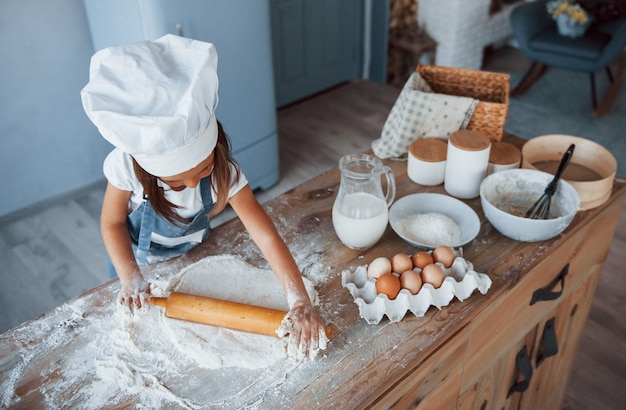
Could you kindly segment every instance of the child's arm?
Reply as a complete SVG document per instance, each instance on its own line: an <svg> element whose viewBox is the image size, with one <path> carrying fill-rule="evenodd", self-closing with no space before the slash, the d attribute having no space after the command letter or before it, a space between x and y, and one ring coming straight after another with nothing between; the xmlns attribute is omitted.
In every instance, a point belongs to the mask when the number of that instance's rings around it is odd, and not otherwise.
<svg viewBox="0 0 626 410"><path fill-rule="evenodd" d="M289 304L290 309L288 316L293 322L293 329L290 335L290 350L296 349L305 354L317 350L320 345L320 338L325 338L324 324L318 312L312 305L307 293L298 267L288 248L269 217L260 205L249 186L246 185L228 201L248 231L251 237L260 249L280 282Z"/></svg>
<svg viewBox="0 0 626 410"><path fill-rule="evenodd" d="M149 296L150 290L149 285L144 279L135 258L127 225L128 205L131 192L118 189L109 183L105 192L101 217L101 233L109 256L120 279L122 287L118 298L120 303L131 308L138 308L149 305Z"/></svg>

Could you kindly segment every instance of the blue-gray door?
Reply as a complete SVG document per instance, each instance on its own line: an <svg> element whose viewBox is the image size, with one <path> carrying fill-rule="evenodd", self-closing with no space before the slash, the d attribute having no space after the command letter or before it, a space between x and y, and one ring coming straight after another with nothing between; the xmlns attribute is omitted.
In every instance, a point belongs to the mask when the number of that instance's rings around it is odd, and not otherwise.
<svg viewBox="0 0 626 410"><path fill-rule="evenodd" d="M338 84L361 77L363 37L363 0L271 0L272 40L276 102L279 107L303 98Z"/></svg>

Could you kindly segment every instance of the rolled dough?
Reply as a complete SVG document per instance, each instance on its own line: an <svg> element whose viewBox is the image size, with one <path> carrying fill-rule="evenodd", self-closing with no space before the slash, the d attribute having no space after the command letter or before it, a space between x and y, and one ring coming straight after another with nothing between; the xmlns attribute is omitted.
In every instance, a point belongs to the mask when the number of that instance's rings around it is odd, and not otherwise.
<svg viewBox="0 0 626 410"><path fill-rule="evenodd" d="M164 283L153 282L153 293L165 295L172 291L181 292L259 306L288 311L289 307L279 282L271 270L252 266L239 257L232 255L218 255L205 258L188 267ZM256 334L162 317L160 326L173 346L182 354L196 361L200 366L213 369L225 367L242 367L251 369L264 368L285 357L287 339ZM304 283L312 302L316 304L317 295L313 283L303 276Z"/></svg>

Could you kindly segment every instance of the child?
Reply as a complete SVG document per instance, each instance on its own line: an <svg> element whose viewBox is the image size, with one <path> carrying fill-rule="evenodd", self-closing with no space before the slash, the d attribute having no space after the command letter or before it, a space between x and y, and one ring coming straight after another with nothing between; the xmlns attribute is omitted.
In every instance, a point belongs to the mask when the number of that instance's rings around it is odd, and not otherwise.
<svg viewBox="0 0 626 410"><path fill-rule="evenodd" d="M99 51L92 57L89 82L81 92L84 109L104 137L116 147L106 158L103 167L108 183L104 198L101 219L102 234L111 263L121 282L119 302L131 309L149 305L150 287L141 274L139 266L182 255L209 235L209 219L230 204L266 258L281 284L290 308L286 319L293 325L289 337L289 352L300 356L317 352L318 348L325 348L326 338L321 318L308 297L297 265L274 225L256 199L243 174L231 157L229 142L214 113L218 102L217 54L213 44L169 35L156 40L113 47Z"/></svg>

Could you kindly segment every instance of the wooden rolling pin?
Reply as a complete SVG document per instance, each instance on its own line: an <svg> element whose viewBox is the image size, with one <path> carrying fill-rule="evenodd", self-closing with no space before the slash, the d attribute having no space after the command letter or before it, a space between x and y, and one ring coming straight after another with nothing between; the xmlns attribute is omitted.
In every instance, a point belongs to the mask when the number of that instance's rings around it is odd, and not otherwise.
<svg viewBox="0 0 626 410"><path fill-rule="evenodd" d="M277 336L276 330L280 327L282 321L287 312L279 310L217 299L178 292L171 292L167 298L155 297L150 298L151 304L165 308L165 313L167 317L239 330L266 335ZM331 328L326 328L326 333L329 338L335 333Z"/></svg>

